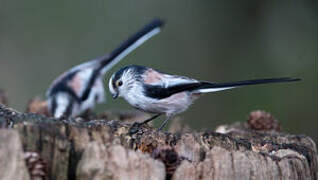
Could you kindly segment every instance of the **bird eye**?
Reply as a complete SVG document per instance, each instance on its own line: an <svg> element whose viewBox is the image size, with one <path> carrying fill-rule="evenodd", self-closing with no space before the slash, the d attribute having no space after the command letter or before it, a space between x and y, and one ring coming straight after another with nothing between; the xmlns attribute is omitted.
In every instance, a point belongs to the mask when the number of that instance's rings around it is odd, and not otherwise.
<svg viewBox="0 0 318 180"><path fill-rule="evenodd" d="M123 82L122 81L118 81L117 84L117 86L122 86Z"/></svg>

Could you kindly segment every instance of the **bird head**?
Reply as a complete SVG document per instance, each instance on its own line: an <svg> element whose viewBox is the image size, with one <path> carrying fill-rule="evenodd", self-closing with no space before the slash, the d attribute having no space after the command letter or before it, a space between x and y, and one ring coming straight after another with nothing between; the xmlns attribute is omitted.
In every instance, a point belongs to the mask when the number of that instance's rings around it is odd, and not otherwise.
<svg viewBox="0 0 318 180"><path fill-rule="evenodd" d="M130 93L128 92L134 88L132 87L136 86L136 84L142 80L142 76L144 72L145 72L147 68L143 66L131 65L132 66L127 66L114 73L111 77L109 81L109 89L112 96L115 100L117 97L121 97L128 93Z"/></svg>

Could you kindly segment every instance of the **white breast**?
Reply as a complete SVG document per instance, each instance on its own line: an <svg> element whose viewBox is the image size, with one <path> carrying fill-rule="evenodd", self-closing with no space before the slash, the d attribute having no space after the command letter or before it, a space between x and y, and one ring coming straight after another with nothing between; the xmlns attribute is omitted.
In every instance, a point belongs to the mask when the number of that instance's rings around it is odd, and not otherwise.
<svg viewBox="0 0 318 180"><path fill-rule="evenodd" d="M180 113L184 111L191 105L193 100L191 97L191 93L187 92L183 92L175 94L167 98L161 99L157 99L151 98L144 96L142 86L134 86L134 88L133 88L123 95L123 96L127 102L136 108L147 112L154 113L158 113L163 114L172 115Z"/></svg>

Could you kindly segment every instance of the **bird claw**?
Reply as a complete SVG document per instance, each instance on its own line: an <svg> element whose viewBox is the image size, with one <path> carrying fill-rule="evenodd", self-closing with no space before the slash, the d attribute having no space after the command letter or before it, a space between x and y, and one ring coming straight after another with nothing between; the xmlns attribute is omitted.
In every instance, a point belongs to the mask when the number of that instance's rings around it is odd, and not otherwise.
<svg viewBox="0 0 318 180"><path fill-rule="evenodd" d="M142 123L135 122L130 128L129 131L129 135L132 135L137 133L139 129L142 124Z"/></svg>

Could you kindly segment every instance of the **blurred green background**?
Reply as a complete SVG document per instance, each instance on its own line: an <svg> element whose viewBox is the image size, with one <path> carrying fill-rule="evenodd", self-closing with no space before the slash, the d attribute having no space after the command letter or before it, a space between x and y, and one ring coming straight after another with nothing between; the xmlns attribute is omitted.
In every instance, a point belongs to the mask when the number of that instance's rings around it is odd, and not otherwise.
<svg viewBox="0 0 318 180"><path fill-rule="evenodd" d="M270 112L280 121L284 130L293 133L310 135L318 142L317 98L318 86L316 78L318 74L318 35L318 1L267 1L244 1L230 0L226 1L204 0L163 0L159 1L149 0L96 0L92 1L78 0L58 0L54 1L38 0L0 0L0 87L8 92L11 106L24 112L27 101L38 94L43 96L49 85L55 77L71 67L109 52L142 26L156 16L166 20L167 24L162 33L152 39L131 54L107 74L107 78L116 70L125 65L132 64L146 65L166 72L188 76L199 79L214 81L227 81L288 76L304 78L302 82L296 83L253 86L209 94L200 99L186 112L180 115L186 123L197 129L214 129L216 125L238 121L245 121L250 111L260 109ZM109 109L132 109L123 99L115 101L108 96L107 104L98 106L98 111Z"/></svg>

